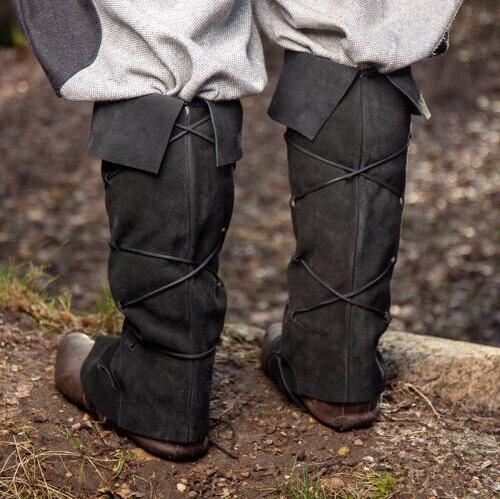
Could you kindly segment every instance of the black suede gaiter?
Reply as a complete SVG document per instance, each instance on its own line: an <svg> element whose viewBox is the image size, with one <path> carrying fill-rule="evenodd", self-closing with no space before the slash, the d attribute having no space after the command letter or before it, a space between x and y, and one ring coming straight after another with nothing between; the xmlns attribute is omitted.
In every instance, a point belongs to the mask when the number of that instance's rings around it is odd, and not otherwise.
<svg viewBox="0 0 500 499"><path fill-rule="evenodd" d="M412 103L386 76L373 70L359 70L335 65L332 70L333 75L332 86L337 82L347 82L345 88L335 87L335 92L344 94L312 140L290 127L286 132L291 190L291 210L297 247L288 269L289 300L285 311L280 350L282 372L289 390L300 397L305 396L333 403L356 403L374 400L384 388L384 370L382 357L377 349L378 340L390 322L390 283L398 251L405 184L405 171L410 130ZM288 74L281 84L279 101L285 97L287 81L294 81L294 74ZM274 113L286 116L276 105ZM321 65L321 61L315 59L314 64ZM307 66L301 74L308 74Z"/></svg>
<svg viewBox="0 0 500 499"><path fill-rule="evenodd" d="M208 107L201 101L183 107L173 131L159 173L154 174L104 161L102 167L111 236L109 263L109 281L113 296L126 316L121 337L100 336L82 369L82 381L85 393L91 402L119 427L147 437L182 443L194 442L205 438L208 432L210 392L216 345L223 327L226 307L225 287L217 276L218 258L231 217L234 199L233 184L233 164L216 167L215 134Z"/></svg>

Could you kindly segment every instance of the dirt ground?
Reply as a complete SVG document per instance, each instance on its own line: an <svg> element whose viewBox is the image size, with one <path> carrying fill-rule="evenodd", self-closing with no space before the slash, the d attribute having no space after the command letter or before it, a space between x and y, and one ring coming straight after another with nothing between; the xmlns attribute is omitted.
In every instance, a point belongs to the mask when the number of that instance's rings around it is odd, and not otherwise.
<svg viewBox="0 0 500 499"><path fill-rule="evenodd" d="M0 497L51 497L41 493L45 481L58 490L52 497L175 498L179 497L282 498L431 498L498 497L498 442L495 434L499 421L490 414L466 414L437 400L427 401L410 386L394 385L385 392L380 421L371 429L339 434L322 426L283 398L259 370L257 337L251 328L247 331L227 326L217 358L212 411L213 425L211 436L214 442L208 455L195 464L172 464L152 457L89 418L62 398L53 385L53 367L55 347L62 336L53 331L41 333L38 324L25 314L0 315L0 337L6 352L0 363L0 388L3 394L4 414L0 408L0 419L4 421L0 435ZM310 477L312 493L304 478L304 472ZM26 492L17 496L15 487ZM32 489L22 488L27 481ZM294 487L304 493L297 496Z"/></svg>
<svg viewBox="0 0 500 499"><path fill-rule="evenodd" d="M500 345L499 270L500 225L499 220L499 154L500 43L494 29L500 17L494 0L477 0L465 4L452 32L452 47L449 56L419 64L414 71L434 117L428 122L415 118L413 144L410 152L408 191L403 226L403 238L393 286L393 328L415 332ZM98 160L85 156L91 108L88 104L64 102L54 96L41 70L28 53L5 49L0 52L0 261L9 258L49 262L51 273L59 276L54 289L70 288L75 308L88 311L99 299L106 280L107 230ZM268 54L270 83L264 95L245 100L244 158L236 169L236 208L221 261L221 272L229 293L228 320L261 326L280 319L286 296L285 269L294 247L288 203L289 192L282 127L272 122L265 114L281 65L281 52L271 49Z"/></svg>
<svg viewBox="0 0 500 499"><path fill-rule="evenodd" d="M29 497L239 497L244 498L287 497L411 497L426 498L499 497L500 489L496 467L498 420L491 414L466 414L435 399L427 400L411 387L395 384L386 391L380 421L371 429L339 434L322 427L278 394L257 368L258 347L251 328L280 320L286 295L285 268L294 247L288 205L289 194L282 129L264 116L279 71L281 53L269 50L270 85L262 96L245 100L245 156L236 169L237 206L223 254L221 273L229 293L228 322L250 325L248 337L228 326L218 355L213 402L213 440L210 454L195 464L170 464L147 455L64 401L52 385L55 346L69 327L45 326L26 313L0 310L0 498ZM393 286L393 329L500 345L499 216L500 44L495 31L500 15L493 0L477 0L464 5L452 33L452 49L447 57L419 64L414 70L434 117L428 122L415 120L401 252ZM47 265L47 271L58 277L49 289L55 296L69 289L74 310L88 312L102 304L108 238L98 161L84 155L91 106L56 100L35 60L25 51L0 49L0 260L30 261ZM311 489L310 495L297 495L296 489ZM317 479L326 495L320 496Z"/></svg>

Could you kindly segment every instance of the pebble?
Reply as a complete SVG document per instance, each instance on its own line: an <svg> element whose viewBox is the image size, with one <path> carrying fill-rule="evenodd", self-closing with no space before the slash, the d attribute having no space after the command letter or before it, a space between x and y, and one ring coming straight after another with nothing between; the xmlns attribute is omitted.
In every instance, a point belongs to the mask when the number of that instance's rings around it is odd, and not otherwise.
<svg viewBox="0 0 500 499"><path fill-rule="evenodd" d="M367 463L374 463L375 460L374 459L372 456L365 456L364 458L363 456L363 461Z"/></svg>
<svg viewBox="0 0 500 499"><path fill-rule="evenodd" d="M350 451L349 447L345 446L338 448L337 454L342 457L343 457L347 456L350 452Z"/></svg>
<svg viewBox="0 0 500 499"><path fill-rule="evenodd" d="M187 490L187 486L184 484L180 482L176 485L177 490L181 493L183 493Z"/></svg>
<svg viewBox="0 0 500 499"><path fill-rule="evenodd" d="M355 439L353 443L356 446L363 446L364 444L364 442L360 439Z"/></svg>
<svg viewBox="0 0 500 499"><path fill-rule="evenodd" d="M194 498L198 496L197 492L195 491L191 491L188 493L188 497L190 498Z"/></svg>
<svg viewBox="0 0 500 499"><path fill-rule="evenodd" d="M335 477L327 478L329 477L321 479L321 483L325 489L329 492L334 492L332 491L340 489L344 487L345 487L345 482L341 479L337 477Z"/></svg>
<svg viewBox="0 0 500 499"><path fill-rule="evenodd" d="M296 457L297 461L303 461L307 458L306 453L303 449L296 454Z"/></svg>

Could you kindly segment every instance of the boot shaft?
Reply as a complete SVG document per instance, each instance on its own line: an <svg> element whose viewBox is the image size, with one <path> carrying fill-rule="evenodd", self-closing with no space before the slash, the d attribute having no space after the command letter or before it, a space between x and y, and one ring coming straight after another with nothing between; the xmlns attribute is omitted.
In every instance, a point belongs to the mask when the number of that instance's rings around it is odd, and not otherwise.
<svg viewBox="0 0 500 499"><path fill-rule="evenodd" d="M413 103L387 76L372 70L361 70L353 75L352 68L335 65L335 80L344 82L346 87L338 100L329 116L324 120L314 136L306 137L296 126L288 128L286 133L291 191L291 212L297 247L288 268L289 300L285 311L281 351L286 364L286 373L297 394L335 403L354 403L374 400L384 388L384 373L381 356L377 351L378 340L390 322L390 281L398 252L405 183L405 171ZM275 105L273 112L280 117L287 114ZM274 100L282 105L287 99L279 96ZM292 73L284 81L295 81ZM287 119L293 126L294 120L289 115ZM282 85L278 92L287 92ZM316 57L314 65L320 64Z"/></svg>
<svg viewBox="0 0 500 499"><path fill-rule="evenodd" d="M103 161L102 169L110 229L109 281L113 297L124 313L125 319L121 339L100 337L82 372L85 393L98 408L120 427L153 438L184 443L200 441L208 434L210 390L216 345L223 327L226 308L226 293L222 282L217 275L219 255L231 217L234 199L233 176L234 164L216 166L215 134L210 112L206 104L199 102L183 106L172 132L162 166L156 174Z"/></svg>

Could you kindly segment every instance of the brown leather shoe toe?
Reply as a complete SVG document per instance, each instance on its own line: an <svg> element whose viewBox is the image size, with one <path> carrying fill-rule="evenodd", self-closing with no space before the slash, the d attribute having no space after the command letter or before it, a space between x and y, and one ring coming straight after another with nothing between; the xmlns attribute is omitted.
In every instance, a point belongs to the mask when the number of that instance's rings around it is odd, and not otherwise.
<svg viewBox="0 0 500 499"><path fill-rule="evenodd" d="M349 404L345 403L331 403L307 397L298 397L295 393L293 398L298 399L307 411L321 423L338 431L348 431L357 428L364 428L372 425L378 416L380 402L378 398L376 400L363 403ZM279 350L279 339L281 335L282 327L282 323L274 323L268 328L262 341L261 350L261 366L266 375L270 377L278 386L283 392L283 382L279 378L279 369L272 369L273 358L277 358L276 354Z"/></svg>
<svg viewBox="0 0 500 499"><path fill-rule="evenodd" d="M94 343L87 335L80 332L74 332L65 336L58 347L55 368L55 384L59 391L69 400L83 409L90 410L86 403L85 398L80 379L80 373L82 365L92 348Z"/></svg>
<svg viewBox="0 0 500 499"><path fill-rule="evenodd" d="M208 437L200 441L188 444L181 444L173 442L163 441L141 436L127 431L121 430L124 435L138 446L150 453L161 458L177 462L186 461L193 461L205 455L208 451L209 444Z"/></svg>
<svg viewBox="0 0 500 499"><path fill-rule="evenodd" d="M80 374L83 363L95 343L86 335L77 331L64 337L58 348L55 367L55 383L57 388L67 399L95 417L100 418L99 414L85 397L81 383ZM108 420L117 432L125 436L137 445L150 453L162 458L174 461L191 461L203 456L208 450L208 437L201 441L188 444L182 444L154 439L136 434L118 427Z"/></svg>
<svg viewBox="0 0 500 499"><path fill-rule="evenodd" d="M358 428L363 428L371 426L377 418L379 407L379 400L371 402L356 404L334 404L311 398L303 397L302 401L312 415L320 422L340 432L347 431Z"/></svg>

